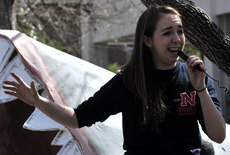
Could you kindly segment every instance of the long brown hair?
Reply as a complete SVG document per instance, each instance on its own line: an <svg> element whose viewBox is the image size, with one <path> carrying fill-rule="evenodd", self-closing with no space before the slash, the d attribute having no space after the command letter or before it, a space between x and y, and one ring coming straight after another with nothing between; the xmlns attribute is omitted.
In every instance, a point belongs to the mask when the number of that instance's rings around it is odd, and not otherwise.
<svg viewBox="0 0 230 155"><path fill-rule="evenodd" d="M156 29L156 26L160 18L165 14L176 14L181 18L180 14L174 9L170 7L164 6L159 6L151 5L141 16L138 21L136 29L134 47L132 57L128 63L121 67L123 80L125 85L130 91L134 93L137 102L141 104L141 115L140 120L142 127L147 128L151 131L158 133L160 132L160 126L163 121L165 117L166 107L162 100L162 90L160 80L154 67L153 57L150 48L144 44L143 40L144 35L152 38L154 33Z"/></svg>

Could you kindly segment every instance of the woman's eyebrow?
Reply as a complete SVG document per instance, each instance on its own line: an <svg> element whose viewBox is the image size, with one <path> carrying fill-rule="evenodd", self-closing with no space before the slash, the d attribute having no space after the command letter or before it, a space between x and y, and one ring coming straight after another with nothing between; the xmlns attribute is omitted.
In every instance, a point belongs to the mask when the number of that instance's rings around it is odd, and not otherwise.
<svg viewBox="0 0 230 155"><path fill-rule="evenodd" d="M167 27L160 31L163 31L168 30L172 28L172 26L168 26L170 27Z"/></svg>
<svg viewBox="0 0 230 155"><path fill-rule="evenodd" d="M160 31L165 31L171 29L172 27L173 26L168 26L170 27L167 27ZM183 26L182 25L178 25L179 28L183 28Z"/></svg>

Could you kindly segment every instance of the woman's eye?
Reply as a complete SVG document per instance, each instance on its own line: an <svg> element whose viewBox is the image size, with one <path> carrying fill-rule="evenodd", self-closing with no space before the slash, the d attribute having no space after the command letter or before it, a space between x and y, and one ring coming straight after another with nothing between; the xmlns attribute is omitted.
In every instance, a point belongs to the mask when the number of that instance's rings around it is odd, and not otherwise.
<svg viewBox="0 0 230 155"><path fill-rule="evenodd" d="M167 32L162 35L170 35L170 32Z"/></svg>
<svg viewBox="0 0 230 155"><path fill-rule="evenodd" d="M179 34L183 34L184 33L183 30L179 30L178 33Z"/></svg>

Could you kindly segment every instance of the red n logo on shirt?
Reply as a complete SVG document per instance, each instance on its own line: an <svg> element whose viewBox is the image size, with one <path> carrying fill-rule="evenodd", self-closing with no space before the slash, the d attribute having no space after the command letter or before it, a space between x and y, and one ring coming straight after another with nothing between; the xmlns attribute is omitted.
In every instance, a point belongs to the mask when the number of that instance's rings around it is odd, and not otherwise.
<svg viewBox="0 0 230 155"><path fill-rule="evenodd" d="M177 102L177 101L181 101L181 105L180 103L181 107L183 107L187 106L187 102L188 103L192 106L195 106L196 105L195 101L196 97L195 98L196 92L197 91L194 91L190 93L190 97L191 96L190 98L186 93L182 93L180 94L181 98L182 99L173 100Z"/></svg>
<svg viewBox="0 0 230 155"><path fill-rule="evenodd" d="M195 100L196 91L194 91L190 93L191 99L186 93L182 93L180 94L181 98L181 102L182 100L181 105L182 107L187 106L187 102L188 103L192 106L195 106L196 105Z"/></svg>

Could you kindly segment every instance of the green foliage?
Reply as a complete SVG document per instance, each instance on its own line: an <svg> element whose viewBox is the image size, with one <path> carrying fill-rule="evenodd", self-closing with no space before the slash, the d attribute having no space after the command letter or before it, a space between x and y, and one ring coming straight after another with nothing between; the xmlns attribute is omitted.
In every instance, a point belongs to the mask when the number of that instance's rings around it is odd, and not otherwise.
<svg viewBox="0 0 230 155"><path fill-rule="evenodd" d="M112 72L117 73L118 69L119 70L121 66L120 66L116 63L112 63L114 64L110 64L108 67L108 70Z"/></svg>
<svg viewBox="0 0 230 155"><path fill-rule="evenodd" d="M24 33L30 37L34 39L40 38L46 35L44 33L42 30L42 27L36 19L36 18L33 17L33 14L30 9L24 6L25 7L19 7L15 10L17 10L16 16L17 20L17 30Z"/></svg>
<svg viewBox="0 0 230 155"><path fill-rule="evenodd" d="M45 44L55 48L59 50L67 53L72 54L72 51L77 51L81 50L77 47L77 44L70 45L68 46L64 46L62 43L55 40L52 40L50 39L46 36L45 36L41 38L36 39L39 41Z"/></svg>

